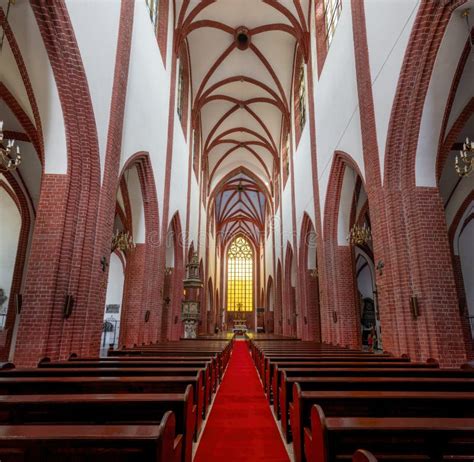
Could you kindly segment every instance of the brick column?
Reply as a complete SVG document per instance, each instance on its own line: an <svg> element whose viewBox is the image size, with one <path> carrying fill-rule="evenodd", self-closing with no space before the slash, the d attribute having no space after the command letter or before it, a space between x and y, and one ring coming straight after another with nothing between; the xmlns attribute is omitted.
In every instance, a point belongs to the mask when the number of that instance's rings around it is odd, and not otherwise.
<svg viewBox="0 0 474 462"><path fill-rule="evenodd" d="M42 179L40 197L30 253L27 277L23 295L23 305L17 337L14 359L15 364L23 366L34 366L41 357L46 356L57 357L59 345L50 343L50 337L52 328L60 329L65 321L62 314L65 298L58 290L64 283L65 274L60 273L60 261L64 224L66 216L67 194L69 180L66 175L55 175L45 174Z"/></svg>
<svg viewBox="0 0 474 462"><path fill-rule="evenodd" d="M144 282L147 277L145 272L146 244L137 244L134 250L127 255L127 261L125 275L122 310L120 334L120 344L129 347L135 344L140 344L144 341L140 336L141 326L144 322L145 313L146 309L143 305L143 290Z"/></svg>

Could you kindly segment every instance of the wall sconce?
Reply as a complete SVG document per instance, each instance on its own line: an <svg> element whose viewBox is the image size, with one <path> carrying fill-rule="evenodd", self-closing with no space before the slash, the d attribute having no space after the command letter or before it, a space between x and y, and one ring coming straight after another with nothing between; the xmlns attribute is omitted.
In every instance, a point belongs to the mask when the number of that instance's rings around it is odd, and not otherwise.
<svg viewBox="0 0 474 462"><path fill-rule="evenodd" d="M318 269L316 268L314 269L309 270L309 276L312 278L317 278L318 276Z"/></svg>
<svg viewBox="0 0 474 462"><path fill-rule="evenodd" d="M164 301L166 305L170 305L169 304L171 300L170 297L166 297L166 298L162 300Z"/></svg>
<svg viewBox="0 0 474 462"><path fill-rule="evenodd" d="M383 260L379 260L377 264L376 268L379 273L379 275L383 275L383 272L384 264Z"/></svg>
<svg viewBox="0 0 474 462"><path fill-rule="evenodd" d="M337 313L336 311L333 311L333 322L336 323L337 323L338 320Z"/></svg>
<svg viewBox="0 0 474 462"><path fill-rule="evenodd" d="M103 256L100 261L100 262L102 269L103 272L106 272L106 269L109 265L105 256Z"/></svg>
<svg viewBox="0 0 474 462"><path fill-rule="evenodd" d="M307 318L308 317L304 316L304 324L307 325L308 323Z"/></svg>
<svg viewBox="0 0 474 462"><path fill-rule="evenodd" d="M67 295L65 301L65 303L63 309L63 317L66 319L70 317L71 316L74 304L74 299L72 295Z"/></svg>
<svg viewBox="0 0 474 462"><path fill-rule="evenodd" d="M416 319L420 316L418 299L417 296L411 296L410 301L410 305L413 317Z"/></svg>
<svg viewBox="0 0 474 462"><path fill-rule="evenodd" d="M150 316L150 312L148 309L145 314L145 318L144 319L146 324L149 320Z"/></svg>
<svg viewBox="0 0 474 462"><path fill-rule="evenodd" d="M172 274L173 272L173 267L165 267L165 271L164 272L165 276L168 276Z"/></svg>
<svg viewBox="0 0 474 462"><path fill-rule="evenodd" d="M18 314L22 313L21 312L22 306L22 295L21 293L17 293L15 296L15 302L17 313Z"/></svg>

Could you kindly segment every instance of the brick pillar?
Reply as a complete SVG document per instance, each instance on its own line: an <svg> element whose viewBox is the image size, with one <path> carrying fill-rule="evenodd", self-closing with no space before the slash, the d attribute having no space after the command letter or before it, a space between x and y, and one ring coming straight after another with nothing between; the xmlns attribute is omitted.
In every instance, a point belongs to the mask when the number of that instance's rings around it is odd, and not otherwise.
<svg viewBox="0 0 474 462"><path fill-rule="evenodd" d="M343 346L349 346L353 348L361 348L360 331L360 322L357 308L358 300L356 296L354 269L352 250L350 246L343 246L337 245L335 249L335 254L337 273L327 281L333 287L334 301L332 305L336 314L330 313L330 319L335 324L334 328L336 332L336 342Z"/></svg>
<svg viewBox="0 0 474 462"><path fill-rule="evenodd" d="M59 273L61 251L67 200L68 180L67 175L59 175L43 174L40 197L30 253L26 280L23 297L23 305L14 356L14 361L17 365L26 366L34 366L41 357L46 356L57 357L59 345L49 343L52 329L61 329L64 324L69 322L62 317L66 291L64 286L63 275Z"/></svg>
<svg viewBox="0 0 474 462"><path fill-rule="evenodd" d="M145 311L143 304L143 285L146 278L145 270L146 248L146 244L137 244L135 248L127 257L127 262L125 274L122 312L120 334L120 344L129 347L135 344L140 344L144 341L140 337L141 325L144 323Z"/></svg>
<svg viewBox="0 0 474 462"><path fill-rule="evenodd" d="M466 355L454 275L442 201L437 188L417 187L403 193L385 193L385 201L387 216L386 224L389 241L379 253L385 264L383 275L377 277L380 312L382 325L382 337L384 348L396 354L407 353L415 360L425 360L431 357L439 360L444 366L455 366L465 361ZM419 317L414 318L410 305L410 296L417 296L420 312Z"/></svg>
<svg viewBox="0 0 474 462"><path fill-rule="evenodd" d="M305 291L306 317L308 336L307 340L317 341L321 341L321 331L319 305L319 282L318 277L311 276L311 270L306 269L305 278Z"/></svg>
<svg viewBox="0 0 474 462"><path fill-rule="evenodd" d="M281 267L279 263L278 264L277 275L275 288L274 301L274 332L277 334L283 334L282 325L283 324L282 317L282 282Z"/></svg>

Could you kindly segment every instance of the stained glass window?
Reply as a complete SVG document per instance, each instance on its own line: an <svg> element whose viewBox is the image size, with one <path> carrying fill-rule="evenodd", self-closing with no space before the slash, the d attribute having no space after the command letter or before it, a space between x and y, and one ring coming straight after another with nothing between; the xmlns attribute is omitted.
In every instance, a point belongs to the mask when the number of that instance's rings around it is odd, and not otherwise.
<svg viewBox="0 0 474 462"><path fill-rule="evenodd" d="M326 35L326 40L327 48L329 48L331 42L334 35L335 31L340 15L342 8L342 0L324 0L324 11Z"/></svg>
<svg viewBox="0 0 474 462"><path fill-rule="evenodd" d="M253 251L248 241L242 237L237 237L230 246L227 253L227 268L228 272L227 289L227 311L241 311L246 312L253 311Z"/></svg>

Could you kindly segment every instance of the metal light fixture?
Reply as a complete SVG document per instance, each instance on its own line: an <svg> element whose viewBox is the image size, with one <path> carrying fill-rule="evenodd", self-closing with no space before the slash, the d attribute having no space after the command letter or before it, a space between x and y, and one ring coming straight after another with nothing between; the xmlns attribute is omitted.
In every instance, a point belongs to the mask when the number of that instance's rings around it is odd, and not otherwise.
<svg viewBox="0 0 474 462"><path fill-rule="evenodd" d="M461 177L469 176L472 172L474 167L474 141L470 141L467 137L464 144L462 150L460 150L459 155L456 155L455 162L455 169L458 175Z"/></svg>
<svg viewBox="0 0 474 462"><path fill-rule="evenodd" d="M203 283L200 276L199 265L200 267L198 253L194 253L190 261L186 266L186 275L183 281L185 299L182 302L182 309L181 316L184 326L184 338L197 338L197 329L200 318L200 291L203 287Z"/></svg>
<svg viewBox="0 0 474 462"><path fill-rule="evenodd" d="M3 121L0 121L0 171L12 171L16 169L21 163L20 147L16 144L16 154L13 154L15 150L15 140L10 139L5 141L6 145L3 144L4 139L3 126Z"/></svg>
<svg viewBox="0 0 474 462"><path fill-rule="evenodd" d="M351 245L363 245L368 243L371 239L371 231L365 222L363 226L356 224L355 223L352 227L347 238Z"/></svg>
<svg viewBox="0 0 474 462"><path fill-rule="evenodd" d="M136 246L133 240L133 238L128 231L119 231L117 229L112 239L112 251L117 249L123 251L129 251L135 248Z"/></svg>

